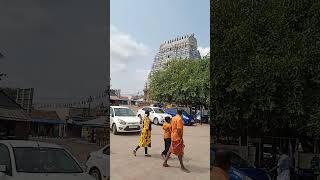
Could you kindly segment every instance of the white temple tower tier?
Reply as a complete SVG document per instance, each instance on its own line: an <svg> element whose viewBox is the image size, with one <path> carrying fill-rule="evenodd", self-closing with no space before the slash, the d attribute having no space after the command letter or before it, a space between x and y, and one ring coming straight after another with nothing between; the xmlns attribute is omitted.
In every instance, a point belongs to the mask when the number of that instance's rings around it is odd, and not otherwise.
<svg viewBox="0 0 320 180"><path fill-rule="evenodd" d="M194 35L195 34L193 34L189 35L179 36L173 39L166 41L160 45L159 51L156 55L154 60L150 74L148 79L147 86L148 87L150 83L150 75L156 71L161 69L165 67L169 61L174 60L184 59L195 60L200 60L201 58L200 52L197 50L198 46L197 45L197 41Z"/></svg>

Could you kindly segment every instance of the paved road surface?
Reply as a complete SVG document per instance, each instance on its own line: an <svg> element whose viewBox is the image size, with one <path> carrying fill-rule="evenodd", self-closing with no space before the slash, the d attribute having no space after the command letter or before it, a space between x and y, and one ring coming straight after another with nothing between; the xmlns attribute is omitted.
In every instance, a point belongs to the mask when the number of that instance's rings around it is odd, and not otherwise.
<svg viewBox="0 0 320 180"><path fill-rule="evenodd" d="M163 160L160 155L164 145L161 126L157 126L153 125L152 138L152 147L148 152L153 156L150 158L143 156L144 150L140 149L137 153L137 157L133 157L132 150L137 146L139 135L137 134L124 134L116 136L112 134L110 135L111 141L111 180L150 180L148 179L159 180L168 179L175 180L209 180L209 168L210 154L209 150L210 142L210 126L205 124L199 125L185 128L184 136L185 146L186 144L184 161L186 166L192 173L186 173L180 170L180 166L177 157L173 156L167 163L172 166L168 168L162 167Z"/></svg>

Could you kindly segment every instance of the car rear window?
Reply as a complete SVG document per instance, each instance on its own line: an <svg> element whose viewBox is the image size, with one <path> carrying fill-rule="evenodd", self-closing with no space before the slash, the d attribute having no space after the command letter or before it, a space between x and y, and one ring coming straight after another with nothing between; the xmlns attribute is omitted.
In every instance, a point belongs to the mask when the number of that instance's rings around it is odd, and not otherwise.
<svg viewBox="0 0 320 180"><path fill-rule="evenodd" d="M34 173L82 173L83 171L79 165L64 149L50 148L18 147L20 148L13 148L15 157L16 165L17 172Z"/></svg>

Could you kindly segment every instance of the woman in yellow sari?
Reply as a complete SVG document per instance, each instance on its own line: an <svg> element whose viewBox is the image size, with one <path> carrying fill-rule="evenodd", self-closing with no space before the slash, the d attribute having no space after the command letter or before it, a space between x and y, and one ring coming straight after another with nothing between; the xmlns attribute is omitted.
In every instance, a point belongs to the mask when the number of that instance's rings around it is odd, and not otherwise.
<svg viewBox="0 0 320 180"><path fill-rule="evenodd" d="M145 155L146 157L150 157L152 156L148 154L148 146L150 149L151 145L151 122L149 118L149 116L150 112L148 111L145 112L146 115L143 120L143 128L142 128L139 140L139 145L137 147L133 152L133 153L135 157L136 155L137 150L141 147L144 147L145 149Z"/></svg>

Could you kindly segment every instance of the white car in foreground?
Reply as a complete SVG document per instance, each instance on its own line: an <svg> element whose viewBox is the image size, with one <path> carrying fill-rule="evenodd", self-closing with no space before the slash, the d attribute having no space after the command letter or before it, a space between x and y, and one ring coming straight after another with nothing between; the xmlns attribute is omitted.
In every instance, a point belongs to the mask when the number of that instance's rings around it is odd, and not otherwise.
<svg viewBox="0 0 320 180"><path fill-rule="evenodd" d="M150 113L149 117L151 121L152 122L157 125L162 124L164 123L165 119L167 116L171 118L173 117L165 112L162 108L156 107L151 107L147 106L149 107L145 107L139 110L138 111L137 116L142 120L145 115L145 112L148 110Z"/></svg>
<svg viewBox="0 0 320 180"><path fill-rule="evenodd" d="M83 170L73 156L69 153L63 148L57 145L53 144L31 141L22 141L4 140L0 142L0 180L95 180L91 176L84 171Z"/></svg>
<svg viewBox="0 0 320 180"><path fill-rule="evenodd" d="M140 132L142 127L142 123L141 121L130 108L126 107L118 106L110 106L110 128L111 128L114 135L116 135L120 132Z"/></svg>
<svg viewBox="0 0 320 180"><path fill-rule="evenodd" d="M103 180L110 179L110 168L109 164L110 160L110 145L105 146L105 147L98 151L90 153L86 163L87 172L97 180Z"/></svg>

